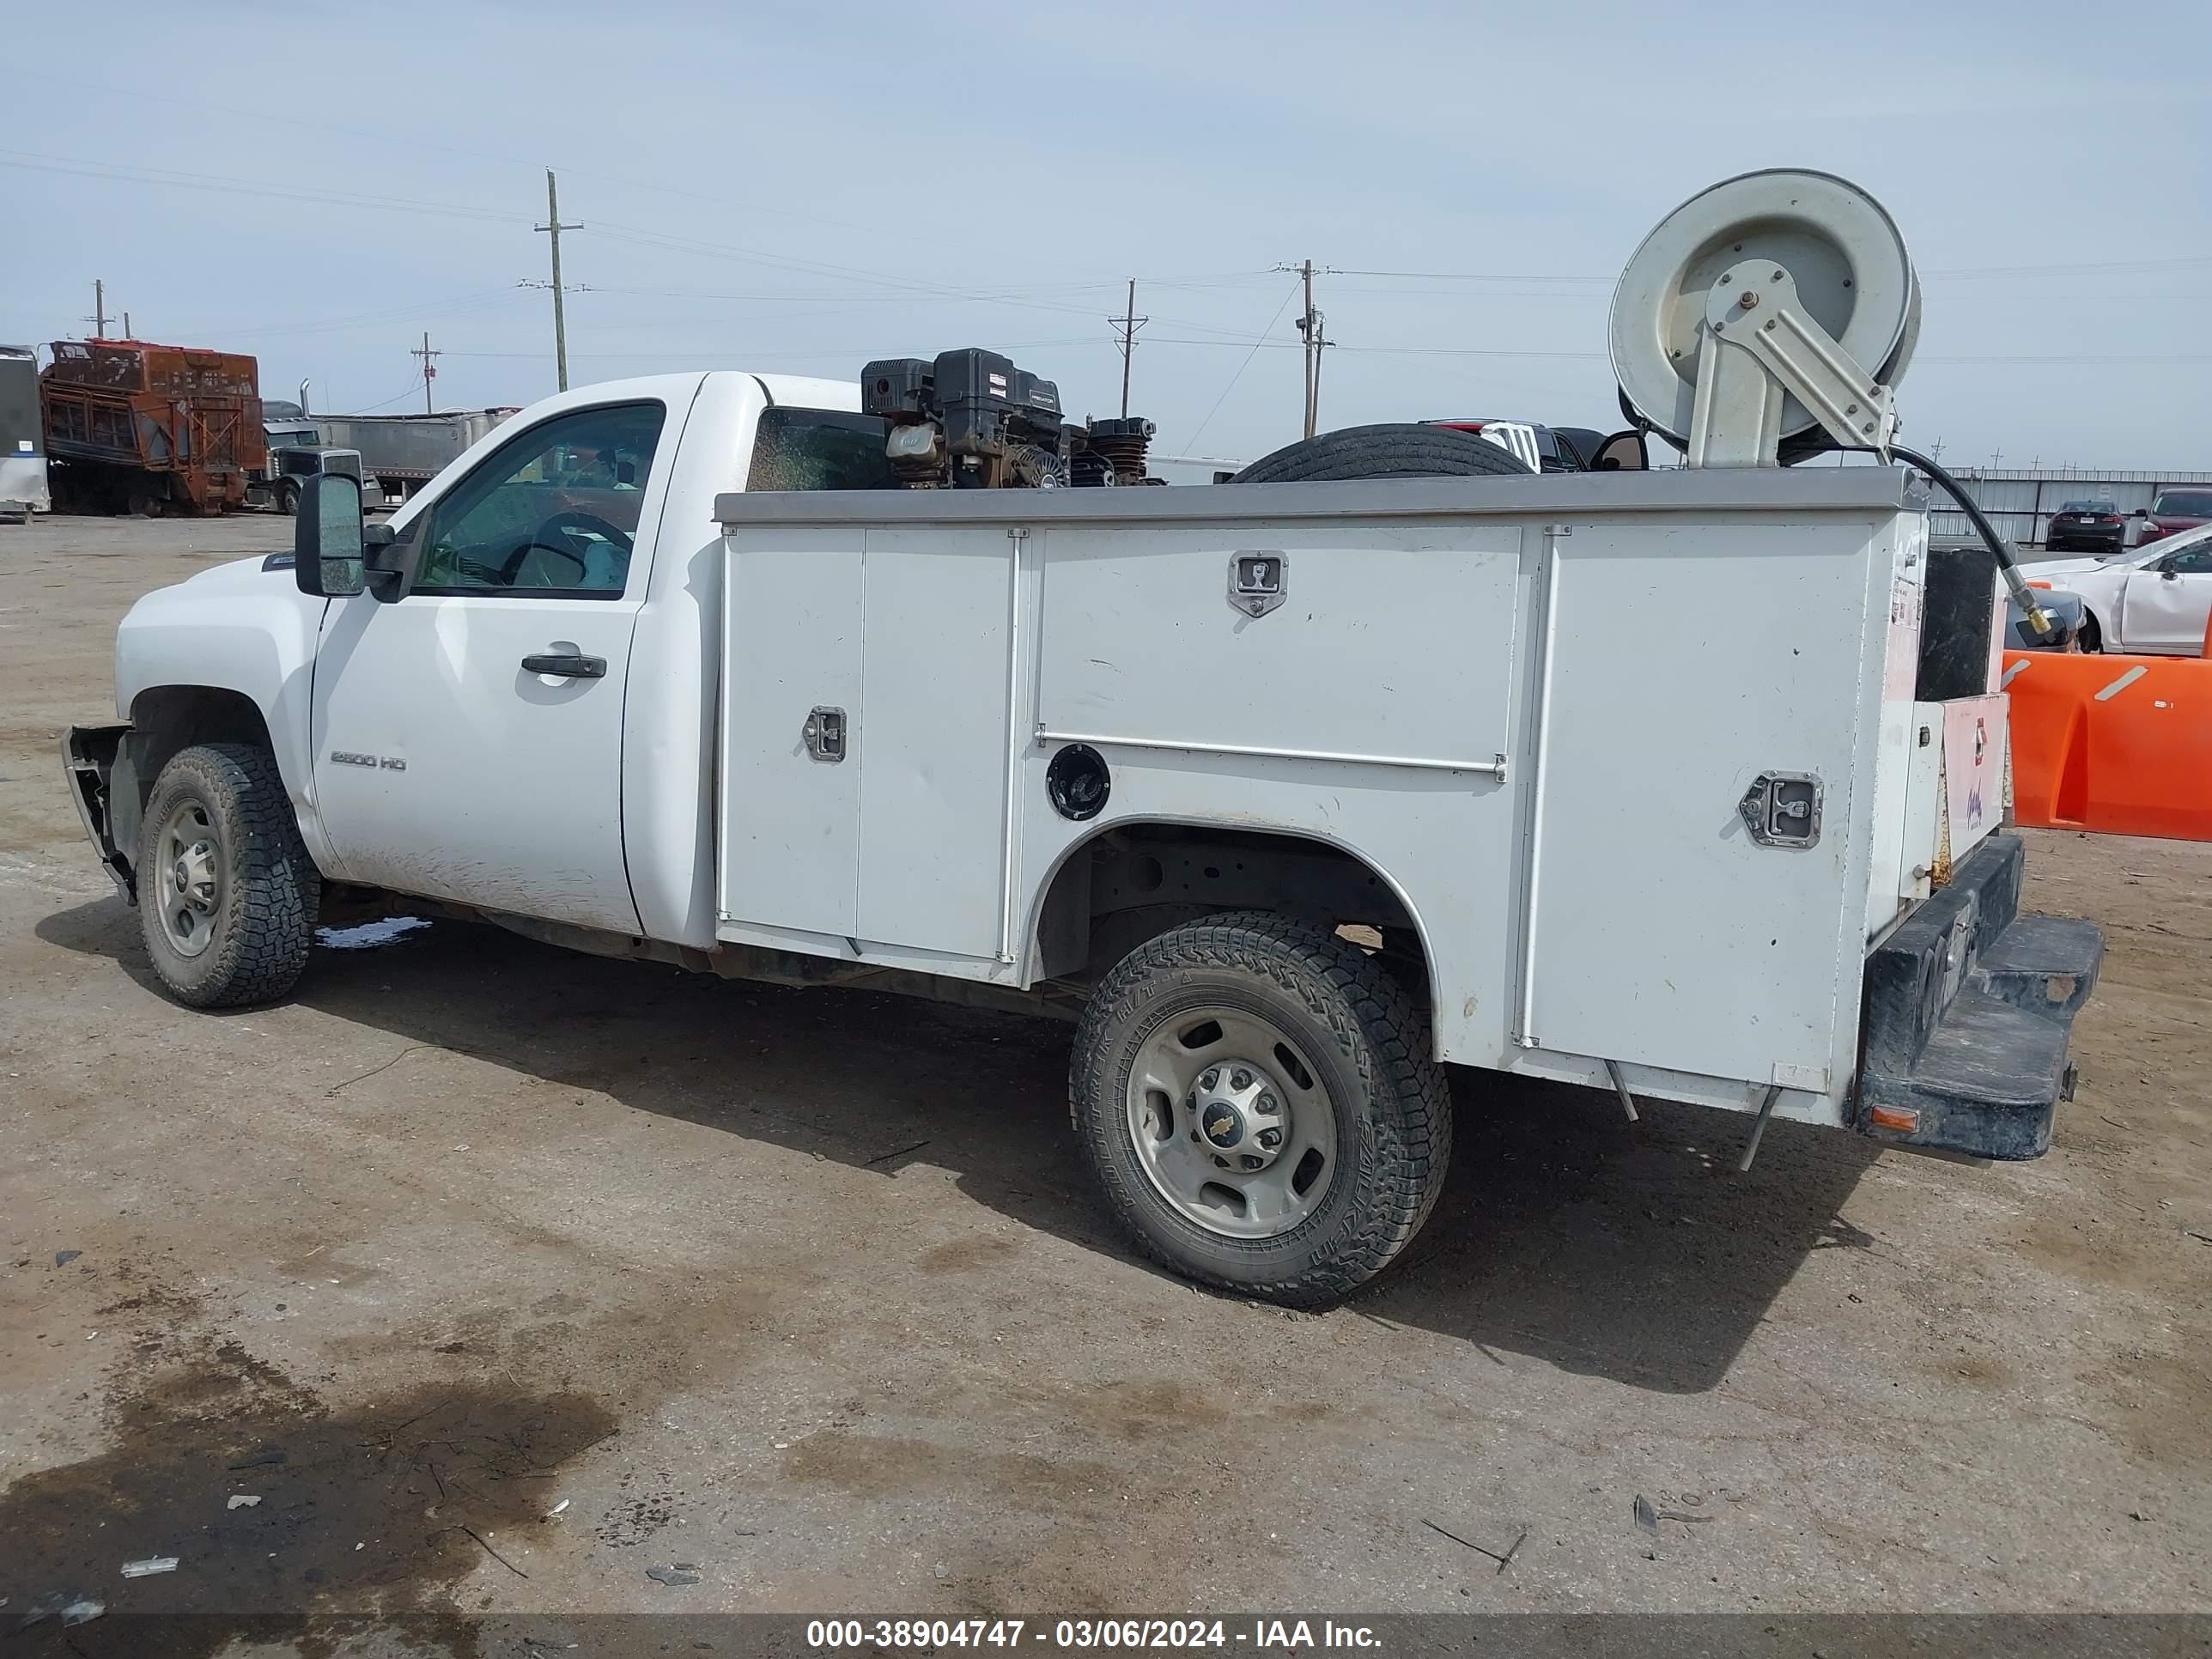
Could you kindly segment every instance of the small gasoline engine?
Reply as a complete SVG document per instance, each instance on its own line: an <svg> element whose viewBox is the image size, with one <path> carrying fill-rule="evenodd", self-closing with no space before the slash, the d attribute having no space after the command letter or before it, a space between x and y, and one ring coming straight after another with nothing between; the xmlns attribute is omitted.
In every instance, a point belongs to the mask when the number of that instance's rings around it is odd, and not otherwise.
<svg viewBox="0 0 2212 1659"><path fill-rule="evenodd" d="M890 421L885 452L899 479L908 488L1039 488L1143 484L1164 482L1146 477L1145 457L1155 425L1142 418L1091 419L1079 424L1064 422L1057 387L988 349L971 348L942 353L934 359L884 359L866 365L861 381L863 410Z"/></svg>

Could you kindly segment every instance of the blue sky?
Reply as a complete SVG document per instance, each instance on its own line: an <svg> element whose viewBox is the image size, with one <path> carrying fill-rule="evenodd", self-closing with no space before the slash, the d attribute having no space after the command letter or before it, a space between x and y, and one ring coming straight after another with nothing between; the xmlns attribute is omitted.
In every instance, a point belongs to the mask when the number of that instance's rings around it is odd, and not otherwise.
<svg viewBox="0 0 2212 1659"><path fill-rule="evenodd" d="M854 376L867 358L990 343L1056 380L1074 413L1115 411L1121 367L1106 319L1139 278L1134 409L1159 421L1164 448L1250 459L1296 435L1302 410L1290 261L1315 259L1330 335L1323 424L1471 414L1612 424L1603 327L1613 277L1651 223L1700 186L1748 167L1794 164L1842 173L1881 198L1905 230L1926 283L1921 353L1900 397L1906 438L1956 461L2212 469L2212 24L2202 6L1856 3L1751 10L1637 5L1266 4L1064 6L732 3L161 4L110 0L94 11L48 7L10 22L16 65L0 129L0 340L42 342L84 333L95 276L142 336L255 352L270 396L312 378L318 407L421 406L415 347L430 331L441 405L525 403L553 389L546 276L543 167L561 168L565 264L574 381L696 366Z"/></svg>

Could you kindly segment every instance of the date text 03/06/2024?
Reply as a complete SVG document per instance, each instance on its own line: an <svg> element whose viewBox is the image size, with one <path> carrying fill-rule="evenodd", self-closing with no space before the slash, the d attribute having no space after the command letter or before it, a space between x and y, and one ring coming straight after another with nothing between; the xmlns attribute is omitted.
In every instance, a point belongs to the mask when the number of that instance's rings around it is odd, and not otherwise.
<svg viewBox="0 0 2212 1659"><path fill-rule="evenodd" d="M1017 1649L1031 1644L1070 1650L1164 1650L1236 1649L1255 1654L1304 1652L1318 1649L1379 1651L1381 1641L1370 1626L1325 1619L1255 1619L1234 1622L1221 1619L836 1619L809 1620L805 1638L809 1646L825 1652L860 1649Z"/></svg>

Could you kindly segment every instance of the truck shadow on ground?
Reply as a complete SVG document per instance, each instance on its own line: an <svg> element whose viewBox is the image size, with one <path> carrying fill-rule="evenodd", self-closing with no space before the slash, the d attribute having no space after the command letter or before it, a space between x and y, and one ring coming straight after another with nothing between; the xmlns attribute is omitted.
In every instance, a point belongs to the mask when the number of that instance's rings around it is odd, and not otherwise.
<svg viewBox="0 0 2212 1659"><path fill-rule="evenodd" d="M462 1053L562 1088L599 1091L622 1103L890 1176L913 1160L952 1171L962 1194L1022 1224L1125 1259L1132 1254L1091 1192L1066 1118L1066 1024L856 991L783 989L578 955L481 926L440 921L376 950L319 951L293 1000L423 1047ZM1654 1102L1632 1127L1609 1094L1469 1071L1455 1073L1456 1146L1450 1187L1405 1262L1349 1306L1357 1316L1450 1335L1494 1358L1502 1350L1655 1392L1698 1392L1715 1388L1782 1289L1815 1250L1875 1247L1839 1213L1877 1150L1856 1136L1777 1121L1750 1176L1735 1170L1748 1117ZM35 930L46 943L110 958L143 986L157 990L131 912L110 898L49 916Z"/></svg>

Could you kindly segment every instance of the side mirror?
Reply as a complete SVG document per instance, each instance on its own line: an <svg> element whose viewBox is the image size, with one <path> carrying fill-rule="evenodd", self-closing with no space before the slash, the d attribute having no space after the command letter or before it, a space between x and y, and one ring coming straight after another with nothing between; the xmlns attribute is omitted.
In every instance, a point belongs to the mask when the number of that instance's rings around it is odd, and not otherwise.
<svg viewBox="0 0 2212 1659"><path fill-rule="evenodd" d="M617 486L628 487L635 484L636 475L635 463L627 460L617 462L615 471Z"/></svg>
<svg viewBox="0 0 2212 1659"><path fill-rule="evenodd" d="M295 579L301 592L324 598L346 598L360 594L368 585L361 482L345 474L319 473L301 480L295 527Z"/></svg>
<svg viewBox="0 0 2212 1659"><path fill-rule="evenodd" d="M1642 430L1631 429L1618 433L1607 439L1600 447L1590 470L1595 471L1637 471L1649 470L1648 446Z"/></svg>

